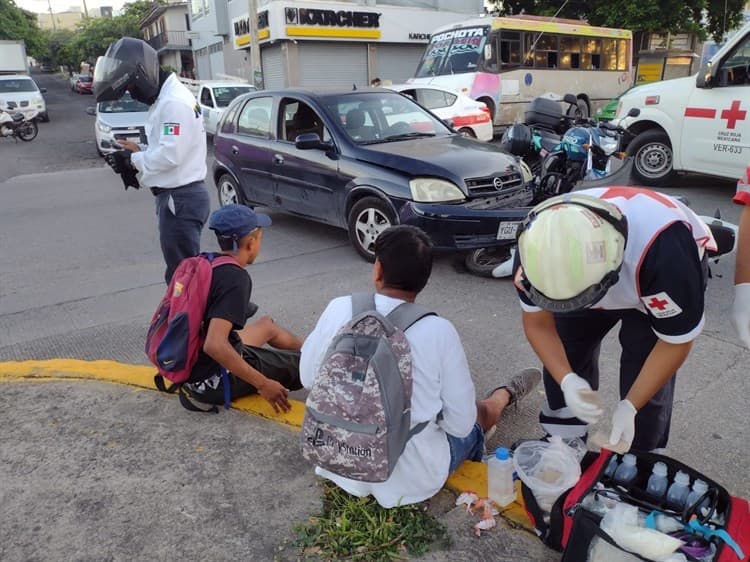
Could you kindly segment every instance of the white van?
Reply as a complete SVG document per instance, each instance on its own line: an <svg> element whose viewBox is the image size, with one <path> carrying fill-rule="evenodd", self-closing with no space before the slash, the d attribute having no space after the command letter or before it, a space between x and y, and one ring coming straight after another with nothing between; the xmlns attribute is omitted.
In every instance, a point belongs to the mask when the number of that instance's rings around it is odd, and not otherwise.
<svg viewBox="0 0 750 562"><path fill-rule="evenodd" d="M696 76L681 78L648 84L631 89L620 98L616 117L625 116L631 108L639 108L640 114L636 117L624 117L619 123L635 135L627 146L627 153L635 158L633 172L637 181L650 186L667 186L677 172L693 172L735 180L742 175L750 162L750 23L738 32L704 65Z"/></svg>
<svg viewBox="0 0 750 562"><path fill-rule="evenodd" d="M31 77L24 75L17 74L15 75L0 75L0 109L23 113L26 116L37 114L40 121L49 121L46 105L43 95L46 89L39 89L36 83Z"/></svg>
<svg viewBox="0 0 750 562"><path fill-rule="evenodd" d="M206 133L210 135L215 135L217 126L220 119L230 102L240 95L256 91L254 86L237 82L210 82L201 85L198 92L197 97L202 113L204 121Z"/></svg>

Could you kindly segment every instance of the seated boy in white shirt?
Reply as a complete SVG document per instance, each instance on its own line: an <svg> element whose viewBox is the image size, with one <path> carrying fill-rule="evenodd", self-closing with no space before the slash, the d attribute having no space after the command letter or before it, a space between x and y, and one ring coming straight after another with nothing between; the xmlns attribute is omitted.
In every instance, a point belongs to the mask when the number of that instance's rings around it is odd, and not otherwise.
<svg viewBox="0 0 750 562"><path fill-rule="evenodd" d="M351 480L317 467L316 473L332 481L349 493L359 496L373 495L381 506L390 507L420 502L431 497L441 489L448 477L465 460L480 461L484 450L485 434L494 428L506 406L524 397L541 380L541 373L535 369L527 369L493 391L483 400L475 401L475 391L462 343L453 325L446 319L432 315L421 318L405 332L411 350L413 383L411 417L411 426L442 416L409 440L390 477L385 482L373 483ZM400 225L389 228L378 236L375 246L376 259L373 270L376 310L385 316L403 302L413 302L427 283L431 272L433 254L431 240L417 227ZM350 295L332 300L319 319L315 328L304 342L300 363L300 376L304 387L311 388L330 343L336 334L352 317L352 300Z"/></svg>

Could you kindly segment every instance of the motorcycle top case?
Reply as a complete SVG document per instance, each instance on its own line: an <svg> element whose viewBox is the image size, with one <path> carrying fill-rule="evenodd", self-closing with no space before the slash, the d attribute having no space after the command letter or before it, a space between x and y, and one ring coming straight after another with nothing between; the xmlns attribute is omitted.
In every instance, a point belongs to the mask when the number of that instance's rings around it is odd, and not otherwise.
<svg viewBox="0 0 750 562"><path fill-rule="evenodd" d="M554 130L559 130L563 113L559 102L544 98L536 98L529 103L525 112L525 124L543 127Z"/></svg>

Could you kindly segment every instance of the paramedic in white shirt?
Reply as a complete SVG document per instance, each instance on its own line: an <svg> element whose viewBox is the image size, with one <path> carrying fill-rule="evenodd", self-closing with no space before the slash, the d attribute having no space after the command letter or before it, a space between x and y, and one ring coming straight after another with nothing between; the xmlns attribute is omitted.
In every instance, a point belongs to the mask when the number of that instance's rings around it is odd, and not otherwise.
<svg viewBox="0 0 750 562"><path fill-rule="evenodd" d="M371 495L385 508L419 502L431 497L440 490L450 474L465 460L482 460L485 433L494 428L506 406L521 398L542 379L539 370L527 370L512 378L507 384L492 391L485 400L475 401L475 392L463 346L454 326L446 319L432 315L423 318L411 326L405 333L410 345L413 361L412 427L427 420L435 420L442 411L442 418L436 423L431 423L408 442L389 479L384 482L372 483L351 480L316 467L317 474L332 481L348 492L357 496ZM376 239L373 275L376 309L385 316L402 302L413 302L427 283L432 268L432 246L428 237L417 227L401 225L388 228ZM352 317L351 296L343 296L331 301L319 319L315 329L304 341L300 363L300 375L303 386L308 388L312 386L326 351L334 336Z"/></svg>
<svg viewBox="0 0 750 562"><path fill-rule="evenodd" d="M206 137L202 118L196 99L174 73L168 73L160 70L157 52L143 40L125 37L112 44L105 55L97 61L93 86L97 102L120 99L127 89L133 98L150 106L145 127L146 145L122 140L118 143L125 149L114 153L106 160L117 173L137 172L137 183L150 189L155 196L161 247L166 264L165 280L168 284L175 269L182 259L196 255L200 252L200 234L210 212L210 200L205 184L206 171Z"/></svg>

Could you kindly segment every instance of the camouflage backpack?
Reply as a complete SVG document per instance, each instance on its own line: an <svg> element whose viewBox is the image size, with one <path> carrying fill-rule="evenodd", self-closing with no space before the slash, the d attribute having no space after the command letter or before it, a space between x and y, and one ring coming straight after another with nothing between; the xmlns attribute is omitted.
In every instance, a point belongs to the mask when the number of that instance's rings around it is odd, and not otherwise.
<svg viewBox="0 0 750 562"><path fill-rule="evenodd" d="M413 303L402 303L385 317L375 310L374 294L354 294L352 298L353 318L338 331L326 353L306 402L306 412L302 427L301 445L303 457L314 464L343 477L366 482L383 482L389 478L408 440L428 426L426 421L411 428L412 360L410 347L404 332L419 319L435 313Z"/></svg>

